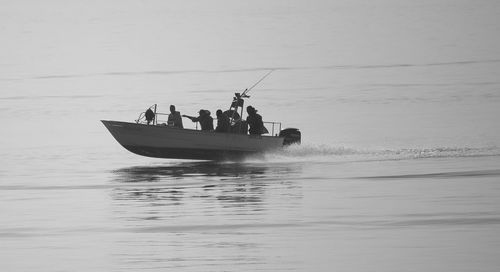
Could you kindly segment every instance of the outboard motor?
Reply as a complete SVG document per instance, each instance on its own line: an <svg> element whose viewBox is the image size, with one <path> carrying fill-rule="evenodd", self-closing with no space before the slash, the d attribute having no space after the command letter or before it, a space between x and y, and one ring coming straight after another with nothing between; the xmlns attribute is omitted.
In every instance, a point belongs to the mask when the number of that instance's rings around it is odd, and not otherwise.
<svg viewBox="0 0 500 272"><path fill-rule="evenodd" d="M285 129L280 131L279 135L280 137L284 137L284 140L283 145L285 146L293 144L300 144L301 142L301 132L296 128L287 128Z"/></svg>

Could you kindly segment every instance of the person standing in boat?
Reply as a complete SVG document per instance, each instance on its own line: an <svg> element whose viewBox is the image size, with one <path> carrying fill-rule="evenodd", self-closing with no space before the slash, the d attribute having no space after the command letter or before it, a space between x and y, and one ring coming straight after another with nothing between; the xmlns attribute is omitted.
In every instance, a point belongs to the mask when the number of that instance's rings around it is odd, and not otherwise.
<svg viewBox="0 0 500 272"><path fill-rule="evenodd" d="M176 111L175 105L170 105L170 113L168 117L168 125L180 128L183 128L183 124L181 115L179 111Z"/></svg>
<svg viewBox="0 0 500 272"><path fill-rule="evenodd" d="M246 121L249 126L249 134L252 135L261 135L263 130L263 123L261 115L257 114L257 110L253 107L248 105L247 109L248 117L247 115Z"/></svg>
<svg viewBox="0 0 500 272"><path fill-rule="evenodd" d="M200 122L201 130L214 130L213 125L213 119L210 115L210 111L201 109L199 112L199 116L198 117L194 117L186 115L182 115L182 116L190 119L191 121L196 122Z"/></svg>
<svg viewBox="0 0 500 272"><path fill-rule="evenodd" d="M230 126L230 121L228 116L224 113L223 113L221 109L218 109L216 113L217 117L217 126L215 130L217 132L229 132Z"/></svg>

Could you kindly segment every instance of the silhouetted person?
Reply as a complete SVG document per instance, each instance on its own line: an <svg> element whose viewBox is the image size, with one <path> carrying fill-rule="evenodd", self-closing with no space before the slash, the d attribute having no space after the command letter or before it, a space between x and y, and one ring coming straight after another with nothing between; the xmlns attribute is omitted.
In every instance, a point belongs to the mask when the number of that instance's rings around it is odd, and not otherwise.
<svg viewBox="0 0 500 272"><path fill-rule="evenodd" d="M251 106L248 106L247 109L248 116L247 116L246 120L249 126L249 134L254 135L261 135L263 130L263 123L261 115L257 114L257 110Z"/></svg>
<svg viewBox="0 0 500 272"><path fill-rule="evenodd" d="M155 113L150 109L148 109L145 113L145 117L148 125L152 122L153 122L155 117Z"/></svg>
<svg viewBox="0 0 500 272"><path fill-rule="evenodd" d="M170 108L170 113L168 117L168 125L173 125L174 127L183 128L183 124L181 115L179 111L176 111L175 105L171 105Z"/></svg>
<svg viewBox="0 0 500 272"><path fill-rule="evenodd" d="M230 121L228 116L219 109L216 113L217 117L217 126L215 131L218 132L229 132L230 126Z"/></svg>
<svg viewBox="0 0 500 272"><path fill-rule="evenodd" d="M213 130L213 119L210 115L210 111L201 109L199 112L199 116L197 117L193 117L185 115L181 115L184 117L188 118L194 122L200 122L201 130Z"/></svg>

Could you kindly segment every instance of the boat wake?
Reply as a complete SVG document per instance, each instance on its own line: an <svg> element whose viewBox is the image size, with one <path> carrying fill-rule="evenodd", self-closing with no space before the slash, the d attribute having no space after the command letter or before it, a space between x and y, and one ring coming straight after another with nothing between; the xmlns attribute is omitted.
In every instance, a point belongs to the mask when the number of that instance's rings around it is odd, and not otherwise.
<svg viewBox="0 0 500 272"><path fill-rule="evenodd" d="M336 147L322 144L318 145L310 144L305 144L301 145L292 145L287 147L282 150L267 153L264 155L265 161L272 162L305 162L309 161L318 162L344 162L394 160L404 160L434 158L450 158L473 157L500 156L500 148L494 146L490 147L443 147L421 148L383 149L360 149L345 147ZM257 160L257 158L248 158L249 161Z"/></svg>

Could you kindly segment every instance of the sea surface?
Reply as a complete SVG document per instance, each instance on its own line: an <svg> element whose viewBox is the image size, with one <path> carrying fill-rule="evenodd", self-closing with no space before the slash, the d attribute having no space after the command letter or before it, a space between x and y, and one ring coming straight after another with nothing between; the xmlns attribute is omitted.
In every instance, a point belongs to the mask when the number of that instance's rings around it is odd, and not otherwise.
<svg viewBox="0 0 500 272"><path fill-rule="evenodd" d="M397 0L353 1L153 1L12 1L0 2L0 271L462 271L500 271L500 1L466 1L448 0L416 1ZM133 121L148 107L157 103L159 112L166 112L173 103L182 114L195 115L199 109L228 109L234 93L248 89L270 70L271 74L251 90L245 105L253 105L266 120L302 130L302 144L240 161L216 162L145 158L128 152L115 141L99 120ZM195 125L185 118L184 123L189 128Z"/></svg>

